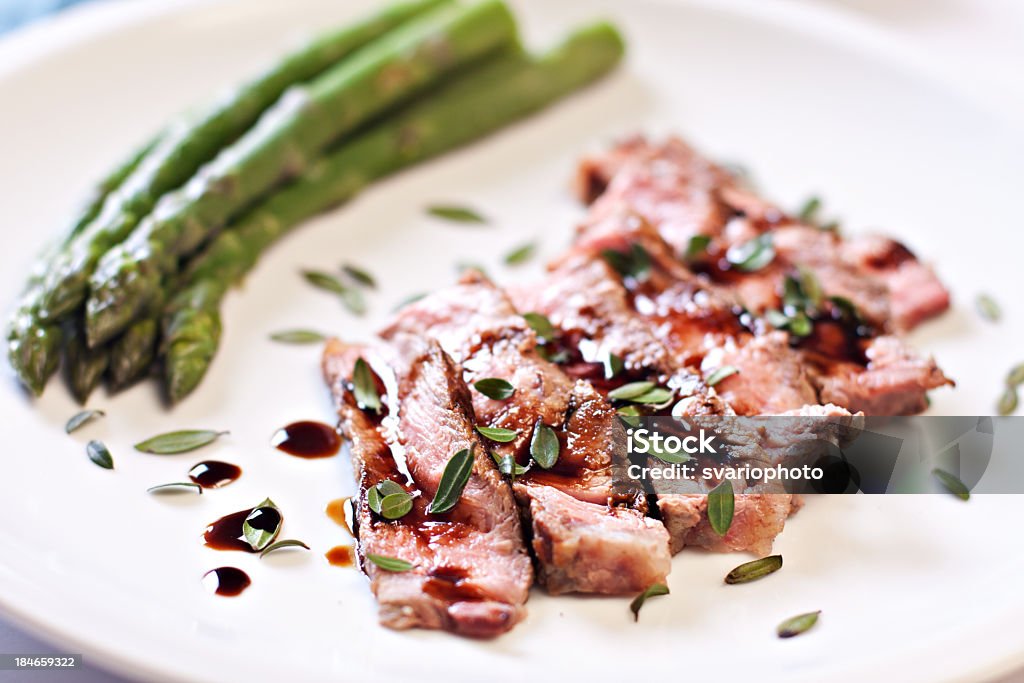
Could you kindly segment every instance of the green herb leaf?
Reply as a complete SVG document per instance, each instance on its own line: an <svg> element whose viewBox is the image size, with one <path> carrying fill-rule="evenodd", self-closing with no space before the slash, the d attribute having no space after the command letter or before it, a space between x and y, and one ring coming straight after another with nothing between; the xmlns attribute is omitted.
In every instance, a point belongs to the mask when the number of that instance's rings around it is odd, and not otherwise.
<svg viewBox="0 0 1024 683"><path fill-rule="evenodd" d="M962 500L967 501L970 497L970 492L966 485L956 476L940 468L933 468L932 473L943 485L948 491Z"/></svg>
<svg viewBox="0 0 1024 683"><path fill-rule="evenodd" d="M342 265L342 271L354 281L364 286L371 288L376 288L377 284L375 279L368 271L348 263Z"/></svg>
<svg viewBox="0 0 1024 683"><path fill-rule="evenodd" d="M455 507L470 477L474 461L473 446L469 448L461 450L451 457L446 465L439 483L436 495L428 507L428 513L433 514L440 514L448 511Z"/></svg>
<svg viewBox="0 0 1024 683"><path fill-rule="evenodd" d="M1008 416L1015 412L1018 405L1018 395L1015 387L1006 387L997 404L997 410L1000 416Z"/></svg>
<svg viewBox="0 0 1024 683"><path fill-rule="evenodd" d="M744 272L755 272L770 264L774 260L775 254L771 233L764 233L746 242L730 247L726 253L726 260Z"/></svg>
<svg viewBox="0 0 1024 683"><path fill-rule="evenodd" d="M406 492L404 488L396 482L386 478L374 486L369 488L367 492L367 503L369 508L376 514L383 516L383 500L389 496L406 496L411 502L412 496ZM393 499L390 504L389 510L394 512L398 509L397 504L400 501ZM403 516L407 512L397 516Z"/></svg>
<svg viewBox="0 0 1024 683"><path fill-rule="evenodd" d="M104 443L96 440L88 441L86 448L87 454L91 461L102 468L109 469L113 469L114 465L112 457Z"/></svg>
<svg viewBox="0 0 1024 683"><path fill-rule="evenodd" d="M154 486L147 489L147 493L158 493L180 491L191 489L200 496L203 492L201 485L191 482L172 482Z"/></svg>
<svg viewBox="0 0 1024 683"><path fill-rule="evenodd" d="M725 583L730 584L738 584L751 582L760 579L781 569L783 565L783 559L781 555L772 555L745 563L738 566L728 573L725 578Z"/></svg>
<svg viewBox="0 0 1024 683"><path fill-rule="evenodd" d="M804 266L798 266L798 275L797 280L800 292L804 305L812 310L819 309L824 299L824 293L816 274L813 270Z"/></svg>
<svg viewBox="0 0 1024 683"><path fill-rule="evenodd" d="M707 386L712 387L716 385L723 380L728 377L739 372L739 369L731 365L726 365L718 368L707 376L705 382Z"/></svg>
<svg viewBox="0 0 1024 683"><path fill-rule="evenodd" d="M734 513L734 491L730 481L725 480L709 492L707 502L707 512L710 524L715 532L721 536L725 535L730 529Z"/></svg>
<svg viewBox="0 0 1024 683"><path fill-rule="evenodd" d="M673 392L667 388L661 387L654 387L646 392L629 400L634 403L645 405L662 405L672 400L673 396Z"/></svg>
<svg viewBox="0 0 1024 683"><path fill-rule="evenodd" d="M409 513L412 509L412 503L413 499L411 495L404 491L386 494L381 498L379 514L386 519L393 520L398 519Z"/></svg>
<svg viewBox="0 0 1024 683"><path fill-rule="evenodd" d="M983 318L991 322L998 322L1001 318L1002 313L1001 308L992 296L983 293L976 296L976 306L979 314Z"/></svg>
<svg viewBox="0 0 1024 683"><path fill-rule="evenodd" d="M625 384L608 392L608 399L615 400L630 401L635 398L643 395L655 388L655 383L648 381L638 381Z"/></svg>
<svg viewBox="0 0 1024 683"><path fill-rule="evenodd" d="M182 430L158 435L133 445L135 449L142 452L161 455L176 454L191 451L211 443L221 436L230 433L226 431L204 430Z"/></svg>
<svg viewBox="0 0 1024 683"><path fill-rule="evenodd" d="M489 440L501 443L506 443L514 441L519 432L502 428L476 426L476 430Z"/></svg>
<svg viewBox="0 0 1024 683"><path fill-rule="evenodd" d="M555 339L557 335L556 329L547 317L539 313L533 312L527 312L522 316L537 336L539 338L544 341L551 341Z"/></svg>
<svg viewBox="0 0 1024 683"><path fill-rule="evenodd" d="M622 358L614 353L610 353L604 358L603 365L605 379L612 379L622 371L624 367L624 362Z"/></svg>
<svg viewBox="0 0 1024 683"><path fill-rule="evenodd" d="M270 335L271 340L283 343L296 344L308 344L317 343L325 340L326 336L316 331L296 329L298 330L291 330L276 332Z"/></svg>
<svg viewBox="0 0 1024 683"><path fill-rule="evenodd" d="M820 198L816 196L812 196L805 201L798 213L798 217L801 222L813 225L816 217L822 205Z"/></svg>
<svg viewBox="0 0 1024 683"><path fill-rule="evenodd" d="M302 270L302 275L307 282L320 289L337 294L341 294L348 289L340 280L331 274L315 270Z"/></svg>
<svg viewBox="0 0 1024 683"><path fill-rule="evenodd" d="M617 411L619 417L627 426L635 427L640 424L640 409L635 405L629 405L619 408Z"/></svg>
<svg viewBox="0 0 1024 683"><path fill-rule="evenodd" d="M799 337L808 337L813 331L813 324L806 314L802 311L798 311L788 319L786 327L791 333Z"/></svg>
<svg viewBox="0 0 1024 683"><path fill-rule="evenodd" d="M691 456L684 451L678 452L670 452L654 448L653 444L648 453L659 460L668 464L679 464L687 462L692 459Z"/></svg>
<svg viewBox="0 0 1024 683"><path fill-rule="evenodd" d="M504 379L491 377L478 380L474 383L474 388L482 394L494 400L507 400L514 394L515 389L511 383Z"/></svg>
<svg viewBox="0 0 1024 683"><path fill-rule="evenodd" d="M855 304L847 298L839 296L831 296L827 298L835 308L839 314L840 318L857 322L861 322L861 316Z"/></svg>
<svg viewBox="0 0 1024 683"><path fill-rule="evenodd" d="M560 450L560 443L557 435L553 429L539 420L535 426L530 445L530 452L533 459L539 466L545 469L549 469L554 466L558 459Z"/></svg>
<svg viewBox="0 0 1024 683"><path fill-rule="evenodd" d="M535 242L531 242L522 245L512 250L504 256L504 262L508 265L518 265L529 261L533 256L536 250L537 246Z"/></svg>
<svg viewBox="0 0 1024 683"><path fill-rule="evenodd" d="M637 282L644 282L649 278L652 264L650 256L644 247L638 243L632 243L628 252L623 252L612 249L603 249L601 255L607 263L623 277L633 278Z"/></svg>
<svg viewBox="0 0 1024 683"><path fill-rule="evenodd" d="M687 248L683 259L688 262L693 262L698 260L706 251L711 241L711 236L699 234L693 236L689 239Z"/></svg>
<svg viewBox="0 0 1024 683"><path fill-rule="evenodd" d="M518 464L512 454L508 454L501 456L496 453L492 452L491 457L496 464L500 473L513 479L524 474L530 469L529 466L522 466Z"/></svg>
<svg viewBox="0 0 1024 683"><path fill-rule="evenodd" d="M639 613L642 607L649 598L670 594L667 586L663 584L654 584L646 589L643 593L639 594L630 604L630 609L634 615L634 621L638 621Z"/></svg>
<svg viewBox="0 0 1024 683"><path fill-rule="evenodd" d="M353 392L358 406L363 410L371 410L380 415L382 408L381 399L377 387L376 379L369 366L361 356L355 363L352 378Z"/></svg>
<svg viewBox="0 0 1024 683"><path fill-rule="evenodd" d="M1024 384L1024 362L1011 369L1007 376L1006 381L1007 386L1010 387L1016 388L1023 384Z"/></svg>
<svg viewBox="0 0 1024 683"><path fill-rule="evenodd" d="M244 538L253 550L258 552L264 549L275 540L280 531L283 521L283 517L278 508L268 497L252 510L243 522L242 531Z"/></svg>
<svg viewBox="0 0 1024 683"><path fill-rule="evenodd" d="M365 315L367 308L363 295L359 290L352 288L346 288L340 295L340 299L348 311L355 315L360 316Z"/></svg>
<svg viewBox="0 0 1024 683"><path fill-rule="evenodd" d="M65 430L67 434L71 434L88 423L105 415L104 411L100 410L83 410L70 418L65 425Z"/></svg>
<svg viewBox="0 0 1024 683"><path fill-rule="evenodd" d="M483 216L474 210L469 208L452 205L434 205L427 208L428 213L433 216L446 220L455 222L484 224L488 222Z"/></svg>
<svg viewBox="0 0 1024 683"><path fill-rule="evenodd" d="M285 548L292 547L300 547L306 550L310 550L309 546L301 540L293 539L287 539L272 543L263 549L260 553L259 557L261 558L272 552Z"/></svg>
<svg viewBox="0 0 1024 683"><path fill-rule="evenodd" d="M413 564L401 559L369 553L366 553L365 557L374 564L385 571L400 573L409 571L415 568Z"/></svg>
<svg viewBox="0 0 1024 683"><path fill-rule="evenodd" d="M787 619L778 625L776 631L779 638L790 638L801 634L812 628L817 623L821 610L802 614Z"/></svg>

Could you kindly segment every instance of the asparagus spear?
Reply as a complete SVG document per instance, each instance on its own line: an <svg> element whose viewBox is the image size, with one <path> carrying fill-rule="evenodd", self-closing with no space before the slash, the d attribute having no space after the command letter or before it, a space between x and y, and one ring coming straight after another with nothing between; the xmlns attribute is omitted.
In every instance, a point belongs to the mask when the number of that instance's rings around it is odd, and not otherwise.
<svg viewBox="0 0 1024 683"><path fill-rule="evenodd" d="M79 403L84 405L92 391L97 387L110 362L110 351L105 347L93 349L88 348L80 320L66 322L67 329L65 346L65 366L68 384L72 394Z"/></svg>
<svg viewBox="0 0 1024 683"><path fill-rule="evenodd" d="M119 391L127 387L142 376L151 365L156 356L160 327L159 316L153 315L144 317L132 323L124 333L110 344L110 355L109 374L110 388L115 391Z"/></svg>
<svg viewBox="0 0 1024 683"><path fill-rule="evenodd" d="M443 6L397 29L324 73L308 85L290 90L247 134L225 150L181 190L165 197L124 243L104 254L90 280L91 293L86 305L86 328L89 345L99 345L125 328L160 287L162 278L176 269L178 258L189 254L220 229L233 216L281 182L300 175L329 144L384 111L418 94L452 71L515 41L515 23L507 7L498 0L488 0L468 6Z"/></svg>
<svg viewBox="0 0 1024 683"><path fill-rule="evenodd" d="M221 328L219 305L228 286L242 277L274 240L310 216L347 200L373 180L470 142L538 110L605 74L619 61L624 47L614 27L600 23L580 29L555 49L534 58L520 54L502 57L464 76L440 92L373 128L319 161L304 178L275 194L217 237L191 263L184 276L187 284L166 309L164 321L165 374L169 396L173 403L182 399L198 385L217 350Z"/></svg>
<svg viewBox="0 0 1024 683"><path fill-rule="evenodd" d="M56 254L87 227L98 214L105 199L117 189L159 142L159 136L137 150L134 154L97 183L73 220L69 228L59 244L45 251L36 261L20 300L10 318L7 331L8 358L20 381L36 395L41 393L47 381L57 369L63 333L59 324L43 322L38 314L43 298L42 282L47 273L52 270Z"/></svg>
<svg viewBox="0 0 1024 683"><path fill-rule="evenodd" d="M359 22L327 34L295 52L218 101L207 111L194 120L183 119L171 127L167 136L147 160L104 205L102 213L61 255L44 282L45 294L40 312L47 322L61 318L78 307L85 299L89 277L98 260L106 251L126 238L142 218L148 214L162 195L182 185L205 163L246 130L292 85L312 79L349 54L413 18L448 0L412 0L388 8Z"/></svg>

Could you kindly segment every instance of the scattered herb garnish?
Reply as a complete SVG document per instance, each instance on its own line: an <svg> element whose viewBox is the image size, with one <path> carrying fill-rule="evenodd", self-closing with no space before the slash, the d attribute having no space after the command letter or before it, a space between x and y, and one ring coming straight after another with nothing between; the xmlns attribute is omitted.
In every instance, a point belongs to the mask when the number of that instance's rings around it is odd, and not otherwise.
<svg viewBox="0 0 1024 683"><path fill-rule="evenodd" d="M530 444L530 453L534 461L542 468L549 469L554 466L558 459L560 451L560 443L557 435L553 429L539 420L535 426Z"/></svg>
<svg viewBox="0 0 1024 683"><path fill-rule="evenodd" d="M385 479L367 490L367 504L372 511L386 519L398 519L411 512L413 496L406 491L402 486L390 479Z"/></svg>
<svg viewBox="0 0 1024 683"><path fill-rule="evenodd" d="M667 586L663 584L654 584L649 587L630 602L630 609L634 616L634 621L638 621L639 613L642 607L649 598L670 594Z"/></svg>
<svg viewBox="0 0 1024 683"><path fill-rule="evenodd" d="M357 290L347 286L334 276L317 270L303 270L302 275L309 283L318 288L337 294L348 310L354 314L361 315L365 313L366 307L362 294Z"/></svg>
<svg viewBox="0 0 1024 683"><path fill-rule="evenodd" d="M798 213L798 217L801 222L813 225L819 211L822 205L821 199L816 196L810 196L801 207Z"/></svg>
<svg viewBox="0 0 1024 683"><path fill-rule="evenodd" d="M504 256L504 262L508 265L518 265L529 261L533 256L537 247L536 243L532 242L522 245L512 250Z"/></svg>
<svg viewBox="0 0 1024 683"><path fill-rule="evenodd" d="M325 340L326 336L321 333L315 331L298 329L296 330L289 330L272 333L270 339L277 342L293 344L308 344L317 343Z"/></svg>
<svg viewBox="0 0 1024 683"><path fill-rule="evenodd" d="M364 556L374 564L385 571L400 573L409 571L415 568L413 564L401 559L369 553Z"/></svg>
<svg viewBox="0 0 1024 683"><path fill-rule="evenodd" d="M268 497L252 510L243 522L242 531L243 537L253 550L258 552L263 550L275 540L280 531L283 521L283 517L278 508Z"/></svg>
<svg viewBox="0 0 1024 683"><path fill-rule="evenodd" d="M492 456L498 464L498 469L501 474L508 476L514 481L516 477L522 476L529 470L529 466L522 466L517 463L513 454L510 453L503 456L499 459L496 455L492 454Z"/></svg>
<svg viewBox="0 0 1024 683"><path fill-rule="evenodd" d="M221 436L227 434L227 431L204 430L182 430L158 435L133 445L135 449L142 452L161 455L177 454L194 450L211 443Z"/></svg>
<svg viewBox="0 0 1024 683"><path fill-rule="evenodd" d="M821 610L802 614L787 619L778 625L776 631L779 638L790 638L801 634L812 628L817 623Z"/></svg>
<svg viewBox="0 0 1024 683"><path fill-rule="evenodd" d="M689 262L694 262L704 255L711 241L711 237L707 235L698 234L693 236L689 239L686 251L684 255L684 261Z"/></svg>
<svg viewBox="0 0 1024 683"><path fill-rule="evenodd" d="M202 486L193 482L172 482L153 486L147 489L147 493L161 493L187 490L191 489L194 492L200 495L203 493Z"/></svg>
<svg viewBox="0 0 1024 683"><path fill-rule="evenodd" d="M371 288L376 288L377 284L375 278L367 271L351 264L346 263L342 265L342 271L354 281L364 286Z"/></svg>
<svg viewBox="0 0 1024 683"><path fill-rule="evenodd" d="M1000 416L1007 416L1012 414L1016 409L1018 405L1018 396L1015 387L1006 387L997 404L997 410Z"/></svg>
<svg viewBox="0 0 1024 683"><path fill-rule="evenodd" d="M659 460L668 464L679 464L687 462L691 460L691 456L684 451L674 453L662 450L652 445L648 453Z"/></svg>
<svg viewBox="0 0 1024 683"><path fill-rule="evenodd" d="M113 469L114 465L112 457L106 446L101 441L93 440L86 445L86 451L88 456L92 462L101 467L107 469Z"/></svg>
<svg viewBox="0 0 1024 683"><path fill-rule="evenodd" d="M1006 380L1008 386L1016 388L1023 384L1024 384L1024 362L1013 367L1008 374Z"/></svg>
<svg viewBox="0 0 1024 683"><path fill-rule="evenodd" d="M640 418L641 414L639 408L635 405L628 405L618 408L617 413L622 421L629 426L634 427L638 426L640 422Z"/></svg>
<svg viewBox="0 0 1024 683"><path fill-rule="evenodd" d="M707 500L707 512L710 524L716 533L723 536L728 532L732 522L734 513L734 492L730 480L725 480L709 492Z"/></svg>
<svg viewBox="0 0 1024 683"><path fill-rule="evenodd" d="M104 411L100 410L83 410L70 418L65 425L65 430L67 434L71 434L88 423L105 415Z"/></svg>
<svg viewBox="0 0 1024 683"><path fill-rule="evenodd" d="M624 362L622 358L614 353L608 353L603 362L604 375L605 379L612 379L621 372L624 366Z"/></svg>
<svg viewBox="0 0 1024 683"><path fill-rule="evenodd" d="M603 249L601 255L610 266L622 276L631 278L637 282L643 282L647 280L650 274L651 266L651 259L649 254L643 246L637 243L632 243L629 248L628 253L612 249Z"/></svg>
<svg viewBox="0 0 1024 683"><path fill-rule="evenodd" d="M427 509L430 514L440 514L448 511L455 507L470 477L474 462L473 447L471 444L470 448L461 450L451 457L446 465L441 477L436 494Z"/></svg>
<svg viewBox="0 0 1024 683"><path fill-rule="evenodd" d="M427 210L430 215L443 219L455 222L484 224L488 222L483 216L474 210L469 208L452 205L432 205Z"/></svg>
<svg viewBox="0 0 1024 683"><path fill-rule="evenodd" d="M705 382L707 386L712 387L731 375L739 373L739 369L731 365L726 365L718 368L707 376Z"/></svg>
<svg viewBox="0 0 1024 683"><path fill-rule="evenodd" d="M517 431L501 428L476 426L476 431L489 440L501 443L508 443L515 439L519 432Z"/></svg>
<svg viewBox="0 0 1024 683"><path fill-rule="evenodd" d="M369 366L361 356L356 360L353 370L352 384L354 396L359 407L364 410L371 410L380 415L382 405L375 378Z"/></svg>
<svg viewBox="0 0 1024 683"><path fill-rule="evenodd" d="M613 400L630 401L635 398L641 396L655 388L655 383L648 381L639 381L626 384L609 391L608 398Z"/></svg>
<svg viewBox="0 0 1024 683"><path fill-rule="evenodd" d="M983 293L976 296L976 307L981 317L991 322L998 322L1002 316L1001 308L992 296Z"/></svg>
<svg viewBox="0 0 1024 683"><path fill-rule="evenodd" d="M783 311L771 309L765 312L765 317L772 326L778 329L787 329L793 334L799 337L809 336L813 330L812 316L817 314L824 300L824 293L813 270L800 266L794 274L786 275L783 285Z"/></svg>
<svg viewBox="0 0 1024 683"><path fill-rule="evenodd" d="M765 267L774 260L775 254L771 233L764 233L746 242L730 247L726 253L726 260L743 272L755 272Z"/></svg>
<svg viewBox="0 0 1024 683"><path fill-rule="evenodd" d="M725 583L730 584L738 584L750 582L760 579L781 569L783 565L783 559L781 555L771 555L739 565L727 574L725 578Z"/></svg>
<svg viewBox="0 0 1024 683"><path fill-rule="evenodd" d="M310 549L306 543L300 540L294 539L287 539L272 543L261 551L259 557L261 558L274 551L289 547L300 547L306 550Z"/></svg>
<svg viewBox="0 0 1024 683"><path fill-rule="evenodd" d="M515 389L511 383L504 379L491 377L478 380L474 383L474 388L482 394L494 400L507 400L515 393Z"/></svg>
<svg viewBox="0 0 1024 683"><path fill-rule="evenodd" d="M657 406L665 404L672 400L673 396L673 392L669 389L662 387L654 387L638 396L628 399L632 402L637 404Z"/></svg>
<svg viewBox="0 0 1024 683"><path fill-rule="evenodd" d="M527 312L522 316L541 341L551 341L555 339L557 333L555 328L548 318L540 313L532 312Z"/></svg>
<svg viewBox="0 0 1024 683"><path fill-rule="evenodd" d="M970 497L970 492L966 485L956 476L940 468L933 468L932 473L942 484L948 491L962 500L967 501Z"/></svg>

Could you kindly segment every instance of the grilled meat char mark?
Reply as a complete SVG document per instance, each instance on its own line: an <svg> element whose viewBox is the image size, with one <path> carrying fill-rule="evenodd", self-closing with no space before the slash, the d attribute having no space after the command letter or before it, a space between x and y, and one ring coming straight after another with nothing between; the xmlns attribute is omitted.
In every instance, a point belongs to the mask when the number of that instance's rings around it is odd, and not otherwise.
<svg viewBox="0 0 1024 683"><path fill-rule="evenodd" d="M703 229L719 236L747 230L744 240L762 230L771 228L777 253L775 261L760 271L744 274L731 270L726 281L711 282L706 274L682 276L684 282L695 278L716 295L704 301L731 300L752 310L777 306L784 279L801 257L818 275L825 294L857 298L850 293L860 291L867 310L876 301L874 316L889 315L888 291L872 273L850 267L849 259L837 256L840 247L848 251L874 243L876 271L885 265L881 259L886 239L863 238L842 242L833 234L806 226L783 223L782 214L765 203L756 206L748 193L739 201L724 190L735 193L735 184L724 171L698 173L690 168L707 169L709 164L676 140L658 149L644 144L635 149L625 145L618 152L639 154L633 163L622 161L607 193L594 204L575 247L595 254L616 240L639 243L654 251L656 263L675 262L680 234L686 222L664 216L696 211L706 218ZM765 372L766 366L740 354L740 360L764 377L746 380L744 390L733 391L731 398L740 414L756 407L757 388L769 386L770 375L783 375L788 387L803 374L819 395L808 403L837 403L851 410L874 414L913 414L927 407L926 391L951 383L931 359L920 357L892 335L875 336L857 321L820 319L807 339L789 336L789 344L798 348L797 362L780 366L786 372ZM675 185L693 182L694 177L704 178L704 193L717 191L753 217L719 225L697 206L676 206L691 201L692 186L680 191ZM635 297L639 311L681 313L687 326L693 317L692 297L680 296L676 288L651 281L645 286L663 291L655 296ZM934 289L945 291L929 271L905 253L892 259L901 279L929 280L931 286L919 288L933 304L922 301L918 309L936 310ZM783 337L760 335L765 340L750 348L759 357L782 361L787 354L778 346ZM719 388L725 393L739 384L742 373L724 381ZM697 325L690 336L703 334L707 326ZM687 269L676 262L673 277ZM797 407L775 404L773 412ZM651 235L652 230L663 239L660 247ZM863 255L856 260L865 264L870 260ZM654 177L656 192L648 188Z"/></svg>
<svg viewBox="0 0 1024 683"><path fill-rule="evenodd" d="M708 273L739 292L747 305L757 312L776 304L780 280L793 265L804 265L814 271L827 292L852 300L868 320L883 330L905 331L949 308L949 295L933 272L900 243L875 235L847 239L799 222L750 191L735 175L705 158L676 137L659 145L634 137L604 153L584 160L579 167L581 195L592 202L591 217L599 220L625 205L655 225L680 256L686 252L691 237L698 234L711 237L712 266ZM736 273L723 258L727 249L765 232L772 232L778 262L753 275ZM604 188L599 195L593 189Z"/></svg>
<svg viewBox="0 0 1024 683"><path fill-rule="evenodd" d="M550 593L631 594L664 580L670 570L669 537L661 522L644 517L643 510L610 505L618 499L638 500L612 485L611 434L616 424L615 412L587 381L573 380L538 352L536 336L502 291L477 272L468 272L457 286L445 289L404 308L381 334L386 338L409 333L434 337L460 362L468 384L489 376L508 380L516 390L510 400L493 400L477 391L471 391L477 420L481 425L518 431L518 437L510 443L487 443L500 458L510 453L522 466L530 463L529 442L538 422L550 426L559 434L561 446L558 460L550 470L534 464L514 481L515 494L531 533L531 545L537 558L538 578Z"/></svg>
<svg viewBox="0 0 1024 683"><path fill-rule="evenodd" d="M387 348L371 349L331 340L325 350L322 363L324 376L335 398L344 435L351 441L351 454L360 492L356 507L359 561L379 602L381 623L395 629L421 628L440 629L470 637L491 638L509 630L525 616L525 603L534 577L513 496L473 433L470 402L456 367L434 342L400 335ZM472 446L476 454L471 476L455 508L438 516L427 512L448 459L459 450ZM359 408L349 387L355 362L362 356L380 377L394 376L388 398L390 414L382 419ZM387 478L397 482L416 495L411 513L389 522L369 510L366 491ZM388 572L367 559L368 553L401 559L415 565L409 572ZM402 453L411 482L402 475L394 454Z"/></svg>

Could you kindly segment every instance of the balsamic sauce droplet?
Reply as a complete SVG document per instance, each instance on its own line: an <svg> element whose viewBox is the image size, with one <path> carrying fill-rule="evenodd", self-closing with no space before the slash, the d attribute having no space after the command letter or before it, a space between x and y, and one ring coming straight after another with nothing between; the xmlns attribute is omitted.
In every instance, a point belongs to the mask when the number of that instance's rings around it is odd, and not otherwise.
<svg viewBox="0 0 1024 683"><path fill-rule="evenodd" d="M243 524L254 509L250 508L233 513L220 518L208 525L204 533L204 541L207 546L219 550L234 550L252 553L253 549L243 537Z"/></svg>
<svg viewBox="0 0 1024 683"><path fill-rule="evenodd" d="M231 597L239 595L251 584L251 580L245 572L237 568L226 566L207 571L203 576L202 582L212 593L222 596Z"/></svg>
<svg viewBox="0 0 1024 683"><path fill-rule="evenodd" d="M349 516L351 497L343 497L329 502L325 509L325 513L330 519L343 528L354 538L355 535L349 521Z"/></svg>
<svg viewBox="0 0 1024 683"><path fill-rule="evenodd" d="M242 473L242 469L230 463L208 459L197 464L190 469L188 474L190 479L204 489L213 489L225 486L238 479Z"/></svg>
<svg viewBox="0 0 1024 683"><path fill-rule="evenodd" d="M320 422L310 421L298 421L277 430L272 437L271 444L275 447L291 455L306 458L318 458L336 455L340 449L342 441L335 428Z"/></svg>
<svg viewBox="0 0 1024 683"><path fill-rule="evenodd" d="M325 552L325 556L331 566L338 566L346 567L354 565L354 555L352 546L336 546Z"/></svg>

